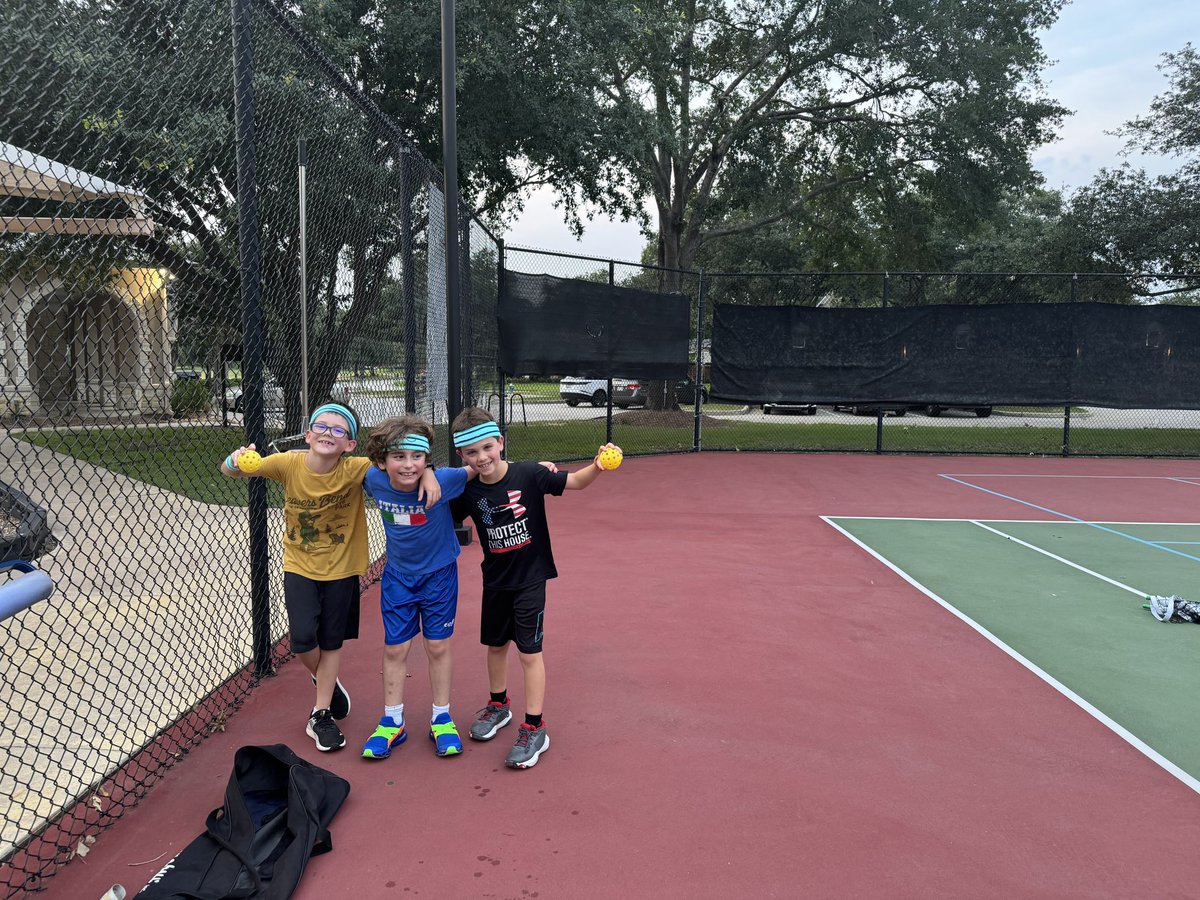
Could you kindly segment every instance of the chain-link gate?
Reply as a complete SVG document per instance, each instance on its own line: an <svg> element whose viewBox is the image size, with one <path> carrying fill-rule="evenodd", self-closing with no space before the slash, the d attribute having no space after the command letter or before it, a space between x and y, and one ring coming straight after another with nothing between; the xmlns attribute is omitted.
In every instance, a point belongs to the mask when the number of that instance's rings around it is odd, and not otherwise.
<svg viewBox="0 0 1200 900"><path fill-rule="evenodd" d="M15 0L0 6L0 299L4 312L0 343L0 495L4 534L39 534L18 551L53 576L53 597L0 623L0 695L5 743L0 772L0 895L35 890L207 734L220 729L260 676L287 657L279 540L281 495L273 484L267 496L267 621L254 620L247 486L218 474L225 453L245 442L255 394L260 397L265 443L280 452L302 446L307 410L329 398L354 406L367 430L386 416L416 410L444 428L447 422L445 206L441 175L288 13L270 0L254 0L252 23L253 131L239 134L230 7L194 0L157 4ZM459 267L473 319L466 380L478 392L495 391L494 328L498 243L464 210ZM239 142L253 157L261 339L247 346L239 256ZM371 558L383 557L383 533L372 515Z"/></svg>

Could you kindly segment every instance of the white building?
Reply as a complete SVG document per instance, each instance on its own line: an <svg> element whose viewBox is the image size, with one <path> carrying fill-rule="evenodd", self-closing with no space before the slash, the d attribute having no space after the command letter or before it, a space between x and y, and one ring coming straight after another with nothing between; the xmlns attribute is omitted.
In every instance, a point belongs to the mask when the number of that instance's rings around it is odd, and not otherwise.
<svg viewBox="0 0 1200 900"><path fill-rule="evenodd" d="M0 261L4 264L0 281L0 420L30 415L56 422L98 418L170 415L171 351L174 337L164 273L147 267L114 267L97 276L85 253L80 253L80 267L42 261L34 252L21 260L22 251L44 234L95 236L153 235L155 226L145 207L145 195L0 141L0 197L43 202L39 211L53 211L56 204L119 200L129 212L125 217L69 215L0 216Z"/></svg>

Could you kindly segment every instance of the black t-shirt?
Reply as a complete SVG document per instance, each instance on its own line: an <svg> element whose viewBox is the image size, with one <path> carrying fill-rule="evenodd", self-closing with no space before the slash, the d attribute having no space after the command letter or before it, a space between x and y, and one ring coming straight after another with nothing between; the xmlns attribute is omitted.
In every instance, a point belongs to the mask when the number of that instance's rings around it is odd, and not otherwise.
<svg viewBox="0 0 1200 900"><path fill-rule="evenodd" d="M553 473L536 462L510 463L504 477L496 483L486 485L477 478L469 481L462 496L452 502L451 510L456 520L469 516L475 524L484 552L482 567L484 587L489 589L516 590L557 576L549 535L544 499L547 494L561 496L566 486L567 472Z"/></svg>

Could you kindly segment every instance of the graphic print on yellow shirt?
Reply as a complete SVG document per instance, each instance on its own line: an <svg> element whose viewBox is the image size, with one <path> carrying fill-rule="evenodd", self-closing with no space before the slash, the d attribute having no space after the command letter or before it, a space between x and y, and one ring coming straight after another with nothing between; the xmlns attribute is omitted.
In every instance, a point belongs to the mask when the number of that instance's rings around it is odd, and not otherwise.
<svg viewBox="0 0 1200 900"><path fill-rule="evenodd" d="M278 453L264 458L260 474L283 484L284 493L284 570L317 580L333 580L353 575L365 575L368 568L368 533L364 503L363 478L371 463L366 457L342 457L330 473L322 475L311 472L306 463L307 452Z"/></svg>

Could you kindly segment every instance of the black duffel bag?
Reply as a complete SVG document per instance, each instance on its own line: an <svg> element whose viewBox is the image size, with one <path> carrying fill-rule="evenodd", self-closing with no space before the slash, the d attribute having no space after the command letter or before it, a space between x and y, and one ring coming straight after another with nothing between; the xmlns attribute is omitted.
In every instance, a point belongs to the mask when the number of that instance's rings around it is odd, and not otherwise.
<svg viewBox="0 0 1200 900"><path fill-rule="evenodd" d="M137 896L138 900L219 900L249 898L256 900L284 900L292 895L310 857L333 849L328 826L348 795L351 785L344 779L305 761L284 744L265 746L245 746L237 750L223 806L209 814L205 830L158 873Z"/></svg>

